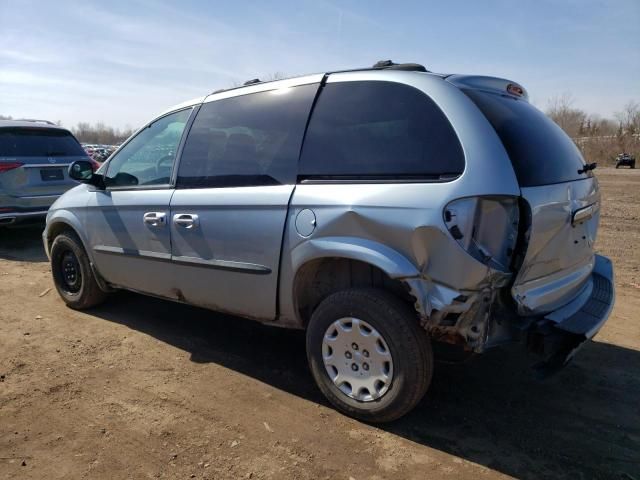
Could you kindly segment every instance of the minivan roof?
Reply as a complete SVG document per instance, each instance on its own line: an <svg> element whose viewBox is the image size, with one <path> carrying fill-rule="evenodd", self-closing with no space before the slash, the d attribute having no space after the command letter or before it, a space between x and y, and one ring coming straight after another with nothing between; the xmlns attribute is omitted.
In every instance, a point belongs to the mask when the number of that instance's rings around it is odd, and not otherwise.
<svg viewBox="0 0 640 480"><path fill-rule="evenodd" d="M203 103L210 97L215 95L216 99L239 95L239 91L243 91L247 94L265 90L265 86L273 84L275 88L295 86L318 82L327 76L334 74L343 73L375 71L387 71L391 72L403 71L418 75L427 75L441 78L450 82L460 88L476 89L519 97L526 101L528 100L528 92L520 84L504 78L475 75L436 73L430 71L420 64L414 63L405 63L397 64L389 60L377 62L373 67L368 67L328 71L323 73L307 74L280 79L264 81L253 79L240 86L217 90L207 95L190 100L171 107L163 111L160 117L176 110L193 106ZM521 92L517 95L508 90L514 87Z"/></svg>
<svg viewBox="0 0 640 480"><path fill-rule="evenodd" d="M205 96L192 99L170 107L163 111L159 116L162 116L174 111L203 103L209 96L244 90L248 93L264 90L264 86L270 84L280 84L281 87L301 85L319 81L325 76L338 73L387 70L396 70L414 71L422 74L426 74L445 78L449 75L430 72L421 65L417 64L397 64L393 63L387 66L377 66L338 70L328 71L320 73L305 74L279 79L260 81L257 79L250 80L241 85L224 89L218 89ZM377 65L383 63L379 61ZM228 96L235 96L231 94Z"/></svg>

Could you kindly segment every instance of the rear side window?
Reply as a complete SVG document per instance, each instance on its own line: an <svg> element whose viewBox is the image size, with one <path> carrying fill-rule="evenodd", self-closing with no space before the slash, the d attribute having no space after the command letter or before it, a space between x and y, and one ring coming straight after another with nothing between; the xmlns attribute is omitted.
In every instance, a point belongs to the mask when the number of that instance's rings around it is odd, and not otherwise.
<svg viewBox="0 0 640 480"><path fill-rule="evenodd" d="M75 138L70 132L63 130L40 128L27 128L4 128L0 129L0 157L53 157L76 156L86 156L85 152Z"/></svg>
<svg viewBox="0 0 640 480"><path fill-rule="evenodd" d="M323 88L311 117L303 148L300 164L300 175L302 179L413 179L445 179L459 176L464 171L464 157L461 145L450 123L434 101L417 89L403 84L379 81L356 81L354 82L329 83Z"/></svg>
<svg viewBox="0 0 640 480"><path fill-rule="evenodd" d="M492 125L500 138L510 158L521 188L566 182L586 178L592 174L577 173L585 164L580 152L574 143L559 126L528 102L501 95L473 90L463 90L466 94L481 110Z"/></svg>
<svg viewBox="0 0 640 480"><path fill-rule="evenodd" d="M319 84L312 84L251 94L219 100L203 104L190 130L180 161L176 186L184 188L227 187L291 184L295 183L299 153L309 112Z"/></svg>

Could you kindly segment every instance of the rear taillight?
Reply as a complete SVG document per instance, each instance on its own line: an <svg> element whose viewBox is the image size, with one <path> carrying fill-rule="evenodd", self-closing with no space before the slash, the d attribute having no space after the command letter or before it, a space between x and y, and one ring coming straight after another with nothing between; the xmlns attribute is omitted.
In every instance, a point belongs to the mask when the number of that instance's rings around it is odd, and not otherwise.
<svg viewBox="0 0 640 480"><path fill-rule="evenodd" d="M0 173L3 173L20 167L24 164L23 163L17 162L0 162Z"/></svg>
<svg viewBox="0 0 640 480"><path fill-rule="evenodd" d="M479 261L497 270L508 272L513 257L518 235L519 210L517 197L484 196L463 198L451 202L444 208L444 220L448 230L453 237L468 253Z"/></svg>

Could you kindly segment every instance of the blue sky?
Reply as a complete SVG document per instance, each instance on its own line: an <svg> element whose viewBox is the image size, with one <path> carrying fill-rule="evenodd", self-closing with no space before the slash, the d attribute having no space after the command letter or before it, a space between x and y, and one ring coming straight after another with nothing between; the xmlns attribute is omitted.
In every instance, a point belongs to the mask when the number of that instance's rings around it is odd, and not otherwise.
<svg viewBox="0 0 640 480"><path fill-rule="evenodd" d="M58 120L70 127L80 121L103 122L117 127L138 126L169 106L245 80L278 72L291 75L370 65L379 59L418 62L437 72L476 73L512 78L526 86L535 104L544 109L550 97L570 91L577 107L609 117L629 100L640 101L640 0L436 1L305 1L195 1L156 2L147 0L109 1L57 1L0 0L0 114Z"/></svg>

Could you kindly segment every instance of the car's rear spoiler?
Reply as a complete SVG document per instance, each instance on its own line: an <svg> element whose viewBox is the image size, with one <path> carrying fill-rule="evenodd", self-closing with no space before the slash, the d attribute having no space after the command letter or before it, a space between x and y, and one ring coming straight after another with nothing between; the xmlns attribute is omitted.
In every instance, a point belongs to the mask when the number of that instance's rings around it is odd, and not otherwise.
<svg viewBox="0 0 640 480"><path fill-rule="evenodd" d="M529 100L528 92L525 88L516 82L506 79L494 77L473 75L457 75L452 75L445 77L447 81L462 89L469 89L480 90L515 97L527 101Z"/></svg>

